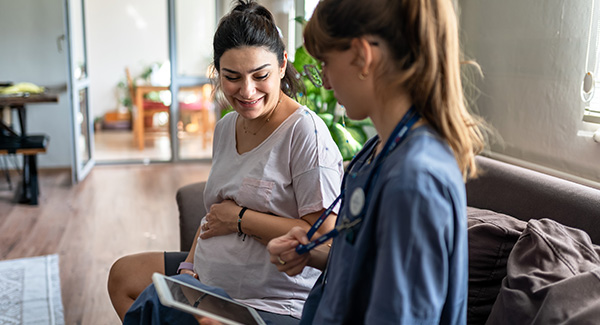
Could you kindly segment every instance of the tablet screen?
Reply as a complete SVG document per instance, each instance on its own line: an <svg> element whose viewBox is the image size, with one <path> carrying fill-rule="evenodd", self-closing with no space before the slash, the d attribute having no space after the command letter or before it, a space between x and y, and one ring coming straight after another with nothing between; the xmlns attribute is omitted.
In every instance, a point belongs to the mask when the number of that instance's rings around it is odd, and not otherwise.
<svg viewBox="0 0 600 325"><path fill-rule="evenodd" d="M170 293L171 302L167 301L163 302L163 298L169 299L168 295L161 295L159 290L159 285L155 282L156 287L163 304L177 308L182 305L189 307L182 310L203 316L215 316L232 321L235 323L246 324L264 324L259 318L255 310L249 307L217 295L212 293L165 276L161 276L166 287ZM194 310L199 311L199 313L193 313Z"/></svg>

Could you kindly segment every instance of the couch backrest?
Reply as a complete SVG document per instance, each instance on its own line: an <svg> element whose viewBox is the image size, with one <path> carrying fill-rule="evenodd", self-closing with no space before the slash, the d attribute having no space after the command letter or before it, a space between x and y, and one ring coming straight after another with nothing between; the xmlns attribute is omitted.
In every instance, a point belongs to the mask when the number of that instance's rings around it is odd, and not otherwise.
<svg viewBox="0 0 600 325"><path fill-rule="evenodd" d="M189 251L202 218L206 215L206 210L204 204L203 194L205 186L205 182L197 182L182 187L177 191L176 198L179 211L180 246L180 251Z"/></svg>
<svg viewBox="0 0 600 325"><path fill-rule="evenodd" d="M487 209L510 215L522 220L549 218L568 226L578 228L587 232L595 244L600 244L600 190L520 167L481 156L477 156L477 162L482 171L481 176L467 182L467 205L483 209Z"/></svg>

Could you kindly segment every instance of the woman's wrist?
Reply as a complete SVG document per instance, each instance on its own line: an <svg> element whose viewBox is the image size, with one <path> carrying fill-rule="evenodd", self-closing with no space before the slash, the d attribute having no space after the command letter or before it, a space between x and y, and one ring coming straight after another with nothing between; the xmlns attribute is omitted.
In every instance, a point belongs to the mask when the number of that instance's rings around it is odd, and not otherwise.
<svg viewBox="0 0 600 325"><path fill-rule="evenodd" d="M177 270L177 274L180 274L182 270L189 270L193 272L193 263L188 262L184 261L185 262L181 262Z"/></svg>
<svg viewBox="0 0 600 325"><path fill-rule="evenodd" d="M242 219L244 215L244 214L247 210L247 208L246 207L242 207L242 208L238 214L237 224L236 225L236 230L239 238L243 236L243 240L245 240L246 236L242 229Z"/></svg>

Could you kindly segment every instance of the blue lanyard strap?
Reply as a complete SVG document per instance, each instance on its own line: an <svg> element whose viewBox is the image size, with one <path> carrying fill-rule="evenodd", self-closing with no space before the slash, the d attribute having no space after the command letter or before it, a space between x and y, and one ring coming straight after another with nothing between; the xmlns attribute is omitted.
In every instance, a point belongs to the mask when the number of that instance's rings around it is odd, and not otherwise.
<svg viewBox="0 0 600 325"><path fill-rule="evenodd" d="M339 200L343 197L345 190L343 190L340 194L333 202L321 215L317 221L312 226L307 234L308 239L310 240L310 239L322 224L324 221L329 215L336 205Z"/></svg>
<svg viewBox="0 0 600 325"><path fill-rule="evenodd" d="M368 194L365 202L369 202L371 194L369 190L372 184L378 178L382 163L389 153L394 149L407 137L409 131L412 127L420 118L420 114L415 109L413 105L405 114L392 133L395 134L395 138L390 137L386 142L380 154L376 160L374 167L368 177L366 187L364 191ZM296 248L297 254L304 254L317 246L336 236L344 230L352 228L361 222L363 218L357 218L351 221L345 218L342 222L332 230L306 245L299 244ZM346 175L350 172L355 164L366 151L362 151L358 156L353 159L348 167L342 183L342 192L327 209L323 212L319 218L310 229L307 234L309 241L311 238L329 215L337 203L345 195L345 189Z"/></svg>

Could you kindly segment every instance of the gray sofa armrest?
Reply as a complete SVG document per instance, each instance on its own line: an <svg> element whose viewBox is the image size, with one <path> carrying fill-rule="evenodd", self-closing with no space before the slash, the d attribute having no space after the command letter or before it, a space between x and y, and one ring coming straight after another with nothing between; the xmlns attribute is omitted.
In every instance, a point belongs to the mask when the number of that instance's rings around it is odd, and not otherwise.
<svg viewBox="0 0 600 325"><path fill-rule="evenodd" d="M187 185L180 188L177 192L176 199L179 211L180 248L181 251L189 251L194 239L195 234L202 218L206 213L204 205L203 194L205 186L205 182L200 182Z"/></svg>
<svg viewBox="0 0 600 325"><path fill-rule="evenodd" d="M481 177L467 182L467 202L469 206L483 209L487 209L513 216L522 220L549 218L565 225L586 231L595 244L600 244L600 190L585 186L503 162L481 156L477 156L476 160L482 172Z"/></svg>

